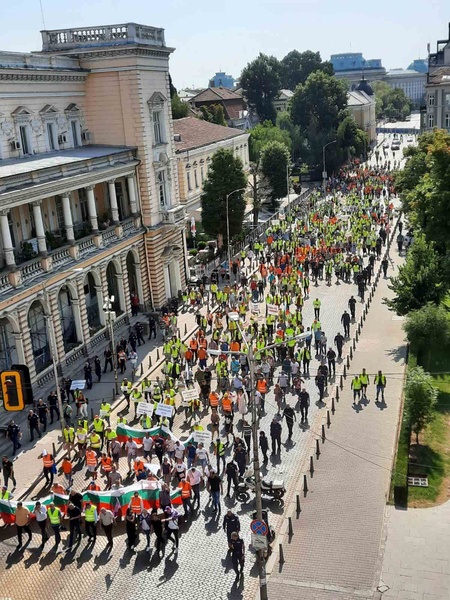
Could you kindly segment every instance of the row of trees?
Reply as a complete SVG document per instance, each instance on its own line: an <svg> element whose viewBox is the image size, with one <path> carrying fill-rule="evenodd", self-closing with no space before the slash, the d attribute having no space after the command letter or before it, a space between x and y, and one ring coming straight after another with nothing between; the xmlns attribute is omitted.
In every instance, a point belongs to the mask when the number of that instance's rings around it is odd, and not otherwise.
<svg viewBox="0 0 450 600"><path fill-rule="evenodd" d="M411 112L413 105L412 101L408 98L403 90L399 88L393 88L383 81L376 81L371 84L376 98L376 117L379 119L383 118L400 120L404 120Z"/></svg>

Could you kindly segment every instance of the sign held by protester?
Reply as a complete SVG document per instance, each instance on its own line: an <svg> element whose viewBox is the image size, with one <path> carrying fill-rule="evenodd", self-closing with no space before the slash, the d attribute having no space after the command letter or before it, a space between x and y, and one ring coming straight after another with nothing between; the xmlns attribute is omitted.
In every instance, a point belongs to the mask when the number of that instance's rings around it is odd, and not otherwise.
<svg viewBox="0 0 450 600"><path fill-rule="evenodd" d="M158 403L155 413L157 415L164 417L171 418L173 413L173 406L162 403Z"/></svg>
<svg viewBox="0 0 450 600"><path fill-rule="evenodd" d="M212 432L208 431L194 431L193 434L193 438L196 443L202 443L206 446L212 443Z"/></svg>
<svg viewBox="0 0 450 600"><path fill-rule="evenodd" d="M137 408L137 414L140 415L152 415L154 411L154 407L153 403L143 402L139 402Z"/></svg>

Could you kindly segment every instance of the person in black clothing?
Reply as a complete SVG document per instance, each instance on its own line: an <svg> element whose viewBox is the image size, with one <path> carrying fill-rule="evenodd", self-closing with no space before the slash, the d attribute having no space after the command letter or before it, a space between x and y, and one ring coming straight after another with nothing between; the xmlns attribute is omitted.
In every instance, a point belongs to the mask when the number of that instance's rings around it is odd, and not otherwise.
<svg viewBox="0 0 450 600"><path fill-rule="evenodd" d="M300 407L301 417L301 421L302 423L307 421L308 417L308 411L310 403L310 398L308 392L304 389L302 389L299 395Z"/></svg>
<svg viewBox="0 0 450 600"><path fill-rule="evenodd" d="M229 552L231 552L232 548L232 540L231 535L232 537L233 532L240 533L240 521L238 516L231 511L229 508L223 520L223 529L226 533L228 542Z"/></svg>
<svg viewBox="0 0 450 600"><path fill-rule="evenodd" d="M157 336L156 326L156 322L154 318L150 316L149 319L149 338L147 339L151 340L152 338L152 333L155 340Z"/></svg>
<svg viewBox="0 0 450 600"><path fill-rule="evenodd" d="M243 434L248 456L250 453L250 449L252 437L252 426L248 422L244 420L243 423Z"/></svg>
<svg viewBox="0 0 450 600"><path fill-rule="evenodd" d="M39 430L39 418L35 411L31 410L29 411L28 420L28 424L30 432L30 442L34 441L34 436L33 432L35 431L37 434L39 438L41 438L41 434Z"/></svg>
<svg viewBox="0 0 450 600"><path fill-rule="evenodd" d="M67 515L69 519L69 538L67 550L71 550L73 545L75 534L77 534L77 543L80 543L82 536L80 524L81 524L81 509L72 502L69 502L67 510Z"/></svg>
<svg viewBox="0 0 450 600"><path fill-rule="evenodd" d="M236 448L233 459L237 463L239 471L239 475L242 477L245 471L247 456L247 452L245 447L240 444Z"/></svg>
<svg viewBox="0 0 450 600"><path fill-rule="evenodd" d="M143 332L144 330L142 324L139 322L135 324L135 330L138 343L139 347L141 344L145 344L145 341L143 337Z"/></svg>
<svg viewBox="0 0 450 600"><path fill-rule="evenodd" d="M50 412L51 425L54 421L54 413L56 413L56 417L58 421L60 418L60 414L58 404L58 400L57 395L55 391L52 391L49 395L47 399Z"/></svg>
<svg viewBox="0 0 450 600"><path fill-rule="evenodd" d="M243 572L244 565L245 559L245 547L244 542L239 536L239 532L232 532L231 537L231 553L233 568L236 573L236 579L238 579Z"/></svg>
<svg viewBox="0 0 450 600"><path fill-rule="evenodd" d="M326 355L328 362L329 375L335 377L335 373L336 355L335 351L331 348L329 348Z"/></svg>
<svg viewBox="0 0 450 600"><path fill-rule="evenodd" d="M317 387L319 391L319 402L323 402L323 400L325 389L326 383L326 379L323 373L322 372L318 372L316 376L315 381Z"/></svg>
<svg viewBox="0 0 450 600"><path fill-rule="evenodd" d="M355 320L355 314L356 304L357 302L353 295L352 295L348 302L348 304L352 320Z"/></svg>
<svg viewBox="0 0 450 600"><path fill-rule="evenodd" d="M82 494L72 489L70 492L69 497L69 501L76 507L80 509L80 511L82 510L83 502L83 498Z"/></svg>
<svg viewBox="0 0 450 600"><path fill-rule="evenodd" d="M84 375L86 382L87 389L92 389L92 368L88 360L85 364L84 369Z"/></svg>
<svg viewBox="0 0 450 600"><path fill-rule="evenodd" d="M94 360L94 371L97 378L97 382L100 383L102 374L102 370L100 358L99 359L98 355L95 355Z"/></svg>
<svg viewBox="0 0 450 600"><path fill-rule="evenodd" d="M227 486L227 492L226 497L230 497L231 484L233 484L235 490L238 483L238 467L234 461L229 461L226 466Z"/></svg>
<svg viewBox="0 0 450 600"><path fill-rule="evenodd" d="M130 332L128 340L128 342L130 345L133 352L136 352L137 343L137 339L136 335L132 332Z"/></svg>
<svg viewBox="0 0 450 600"><path fill-rule="evenodd" d="M272 454L280 453L281 449L281 439L282 427L280 422L274 417L271 423L270 428L270 434L272 442Z"/></svg>
<svg viewBox="0 0 450 600"><path fill-rule="evenodd" d="M48 408L46 403L44 403L42 399L39 399L36 408L39 418L39 420L43 427L43 431L46 432L47 424L48 412Z"/></svg>
<svg viewBox="0 0 450 600"><path fill-rule="evenodd" d="M293 409L290 405L286 405L284 409L282 418L285 418L288 430L288 439L291 439L293 431L294 421L296 421L296 417L295 413Z"/></svg>
<svg viewBox="0 0 450 600"><path fill-rule="evenodd" d="M384 278L388 277L387 276L388 264L388 258L385 256L382 261L381 264L383 272Z"/></svg>
<svg viewBox="0 0 450 600"><path fill-rule="evenodd" d="M113 371L113 357L112 352L110 348L106 348L104 352L104 360L105 360L104 364L104 368L103 372L106 373L107 369L107 366L110 365L110 371Z"/></svg>
<svg viewBox="0 0 450 600"><path fill-rule="evenodd" d="M344 336L349 338L350 334L350 316L346 310L345 310L341 318L341 322L344 328Z"/></svg>
<svg viewBox="0 0 450 600"><path fill-rule="evenodd" d="M338 332L334 339L334 342L336 346L338 351L338 356L340 360L342 357L342 351L344 342L344 338L340 332Z"/></svg>
<svg viewBox="0 0 450 600"><path fill-rule="evenodd" d="M265 434L265 432L261 431L259 433L259 447L260 447L263 454L264 459L264 463L268 461L268 458L267 454L269 446L268 440Z"/></svg>

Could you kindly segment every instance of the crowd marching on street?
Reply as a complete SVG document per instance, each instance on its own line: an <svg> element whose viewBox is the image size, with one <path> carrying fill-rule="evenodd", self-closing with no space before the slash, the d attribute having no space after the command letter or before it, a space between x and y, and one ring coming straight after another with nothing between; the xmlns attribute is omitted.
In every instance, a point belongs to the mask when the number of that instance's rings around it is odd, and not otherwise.
<svg viewBox="0 0 450 600"><path fill-rule="evenodd" d="M281 456L283 435L291 439L294 426L307 427L310 402L323 406L328 387L334 380L345 344L349 342L358 302L363 301L378 261L386 277L389 265L386 247L393 220L393 179L389 163L363 167L353 160L328 181L327 197L311 194L307 206L300 204L287 210L283 219L269 226L262 237L232 259L228 269L224 267L183 292L179 310L194 312L198 328L190 340L183 341L177 326L177 313L162 314L165 332L162 350L165 359L161 374L153 380L146 377L136 384L124 377L119 385L127 406L116 418L108 401L104 401L91 423L83 391L64 389L64 458L59 470L51 451L44 449L39 456L48 492L68 497L64 505L36 503L32 511L19 502L14 517L20 549L26 533L31 540L30 520L36 520L44 547L53 531L56 549L63 545L61 531L68 528L65 550L70 551L82 538L81 522L89 544L96 544L98 528L103 530L109 547L113 548L115 527L123 520L129 549L136 548L140 531L150 553L153 539L159 556L170 539L175 556L178 552L180 524L197 516L202 496L209 495L213 519L222 516L233 568L239 578L245 561L245 549L238 516L231 510L225 511L222 496L235 497L237 486L251 462L252 429L248 410L253 401L261 418L268 413L273 416L269 430L259 429L259 448L265 464L270 454ZM132 482L151 481L159 490L158 506L146 510L138 489L121 511L99 507L85 498L74 473L83 468L87 469L87 491L114 491ZM369 386L374 386L377 401L385 402L386 375L379 371L362 370L361 374L352 374L351 383L355 405L367 400ZM46 401L40 400L28 416L30 440L41 436L50 421L60 417L54 393ZM324 305L314 292L318 286L334 286L349 283L348 310L334 314L333 307ZM145 341L141 329L120 340L114 351L120 373L124 364L137 359L136 347ZM185 443L166 433L173 429L175 416L180 414L188 433L211 431L212 445L195 442L193 436ZM0 500L12 499L16 483L12 461L5 455L2 460L3 484ZM138 405L143 402L172 406L172 415L138 414ZM108 367L113 370L113 352L106 349L103 363L96 357L93 371L99 380ZM147 431L143 438L118 439L118 425L126 430L159 428L157 435ZM12 421L7 431L15 455L24 432ZM320 321L326 310L342 328L332 337ZM247 343L251 343L256 363L254 387L252 383ZM303 308L309 302L315 311L312 323L303 319ZM197 397L181 401L180 390L198 389ZM312 399L304 384L313 377L318 395ZM181 504L175 507L170 499L173 488L180 490ZM90 365L85 373L88 388L93 385ZM155 320L150 323L150 337L157 335ZM238 312L240 323L228 317Z"/></svg>

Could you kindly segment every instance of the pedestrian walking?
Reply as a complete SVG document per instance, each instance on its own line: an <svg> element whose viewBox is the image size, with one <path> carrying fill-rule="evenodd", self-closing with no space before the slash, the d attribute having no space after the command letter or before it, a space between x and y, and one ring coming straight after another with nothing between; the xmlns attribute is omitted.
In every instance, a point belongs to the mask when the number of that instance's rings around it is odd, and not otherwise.
<svg viewBox="0 0 450 600"><path fill-rule="evenodd" d="M166 519L162 519L162 522L167 522L167 541L171 540L173 543L174 554L177 555L179 547L179 515L178 511L168 505L164 510L165 515Z"/></svg>
<svg viewBox="0 0 450 600"><path fill-rule="evenodd" d="M269 447L269 443L266 435L264 431L260 431L259 434L259 446L261 449L262 454L263 452L264 463L267 463L268 459L267 455Z"/></svg>
<svg viewBox="0 0 450 600"><path fill-rule="evenodd" d="M34 432L39 436L37 437L41 438L41 434L39 430L39 419L38 415L34 410L30 410L27 418L30 435L30 442L34 442Z"/></svg>
<svg viewBox="0 0 450 600"><path fill-rule="evenodd" d="M238 516L234 513L233 513L231 509L228 509L224 517L222 525L223 530L227 533L228 548L230 553L232 552L232 537L233 532L240 533L240 521Z"/></svg>
<svg viewBox="0 0 450 600"><path fill-rule="evenodd" d="M227 485L227 492L225 497L230 497L231 486L233 483L234 492L238 484L238 467L235 461L232 460L227 463L226 467Z"/></svg>
<svg viewBox="0 0 450 600"><path fill-rule="evenodd" d="M116 522L115 516L111 510L102 507L100 510L99 520L108 542L106 546L113 547L113 528Z"/></svg>
<svg viewBox="0 0 450 600"><path fill-rule="evenodd" d="M281 439L282 427L280 422L274 417L271 423L270 428L270 433L272 444L272 455L276 454L281 452Z"/></svg>
<svg viewBox="0 0 450 600"><path fill-rule="evenodd" d="M186 479L191 486L194 498L192 506L192 510L199 509L200 507L200 487L202 480L202 473L194 465L187 471Z"/></svg>
<svg viewBox="0 0 450 600"><path fill-rule="evenodd" d="M295 413L293 409L290 405L286 405L284 409L282 417L286 420L286 424L288 429L288 441L292 438L294 422L296 421L296 417Z"/></svg>
<svg viewBox="0 0 450 600"><path fill-rule="evenodd" d="M163 515L158 514L158 510L154 507L151 512L151 523L153 532L156 538L156 548L158 556L161 556L163 544L164 544L163 531L163 527L162 523L163 519Z"/></svg>
<svg viewBox="0 0 450 600"><path fill-rule="evenodd" d="M126 524L127 546L129 550L133 550L137 544L137 515L133 512L131 508L127 508L125 520Z"/></svg>
<svg viewBox="0 0 450 600"><path fill-rule="evenodd" d="M47 399L50 415L50 424L53 424L56 416L56 420L60 420L60 413L58 403L58 399L57 395L55 391L52 391L49 395Z"/></svg>
<svg viewBox="0 0 450 600"><path fill-rule="evenodd" d="M362 384L359 375L355 374L351 382L351 388L353 391L353 403L355 406L356 402L356 398L358 398L358 402L359 402L361 398L361 394Z"/></svg>
<svg viewBox="0 0 450 600"><path fill-rule="evenodd" d="M2 464L1 464L3 471L3 475L4 487L7 489L10 478L13 484L13 490L16 488L17 484L15 477L13 461L12 463L5 454L2 458Z"/></svg>
<svg viewBox="0 0 450 600"><path fill-rule="evenodd" d="M47 511L45 507L38 501L35 505L33 512L36 521L39 528L41 532L41 547L43 548L46 542L49 538L46 531L48 519L47 516Z"/></svg>
<svg viewBox="0 0 450 600"><path fill-rule="evenodd" d="M149 512L144 508L139 516L139 521L141 530L145 536L147 544L145 549L148 553L151 548L150 542L151 530L151 516Z"/></svg>
<svg viewBox="0 0 450 600"><path fill-rule="evenodd" d="M43 432L46 432L48 419L48 413L49 413L47 404L45 403L44 402L42 398L40 398L36 406L36 410L39 417L39 420L42 426Z"/></svg>
<svg viewBox="0 0 450 600"><path fill-rule="evenodd" d="M55 538L55 552L58 552L58 547L61 542L61 537L60 533L61 521L62 517L61 510L55 506L52 501L49 506L47 511L51 526L53 530Z"/></svg>
<svg viewBox="0 0 450 600"><path fill-rule="evenodd" d="M385 399L384 392L386 385L386 378L384 374L383 374L381 370L380 369L374 379L374 383L376 386L376 400L378 403L380 392L382 397L382 402L385 403Z"/></svg>
<svg viewBox="0 0 450 600"><path fill-rule="evenodd" d="M300 408L301 416L301 423L303 423L307 422L308 418L308 411L310 404L310 398L309 393L305 390L307 389L302 389L299 395Z"/></svg>
<svg viewBox="0 0 450 600"><path fill-rule="evenodd" d="M221 480L220 476L212 469L208 478L207 486L207 490L210 494L212 501L213 506L212 511L213 513L218 512L219 516L221 512L220 496L223 491L222 478Z"/></svg>
<svg viewBox="0 0 450 600"><path fill-rule="evenodd" d="M348 338L349 336L350 338L350 325L351 321L350 316L346 310L345 310L341 318L341 324L343 325L344 331L344 336Z"/></svg>
<svg viewBox="0 0 450 600"><path fill-rule="evenodd" d="M241 575L242 577L245 561L245 547L244 542L239 536L239 532L233 532L231 535L231 553L233 568L236 574L236 579L237 581Z"/></svg>
<svg viewBox="0 0 450 600"><path fill-rule="evenodd" d="M9 438L13 445L13 451L12 455L15 456L17 450L21 448L20 440L22 436L19 426L12 419L7 427L6 436Z"/></svg>
<svg viewBox="0 0 450 600"><path fill-rule="evenodd" d="M23 536L23 532L28 533L28 544L32 538L32 534L29 526L30 522L30 512L28 508L24 507L22 502L18 502L16 507L15 516L15 520L18 542L17 549L20 549L22 546Z"/></svg>
<svg viewBox="0 0 450 600"><path fill-rule="evenodd" d="M82 535L81 528L81 519L82 515L80 506L75 506L74 502L69 502L67 509L67 517L69 520L69 536L67 550L71 551L76 535L77 539L77 545L81 542Z"/></svg>
<svg viewBox="0 0 450 600"><path fill-rule="evenodd" d="M54 477L56 473L56 467L53 455L49 453L46 449L43 449L41 454L38 457L38 459L42 459L43 463L43 474L45 478L47 487L53 485Z"/></svg>
<svg viewBox="0 0 450 600"><path fill-rule="evenodd" d="M334 379L336 372L336 355L335 351L331 348L329 348L326 355L328 363L328 368L330 376L332 375Z"/></svg>
<svg viewBox="0 0 450 600"><path fill-rule="evenodd" d="M88 537L88 541L95 544L96 540L97 532L97 527L98 515L96 506L94 505L88 500L85 505L84 511L85 525L85 530Z"/></svg>

